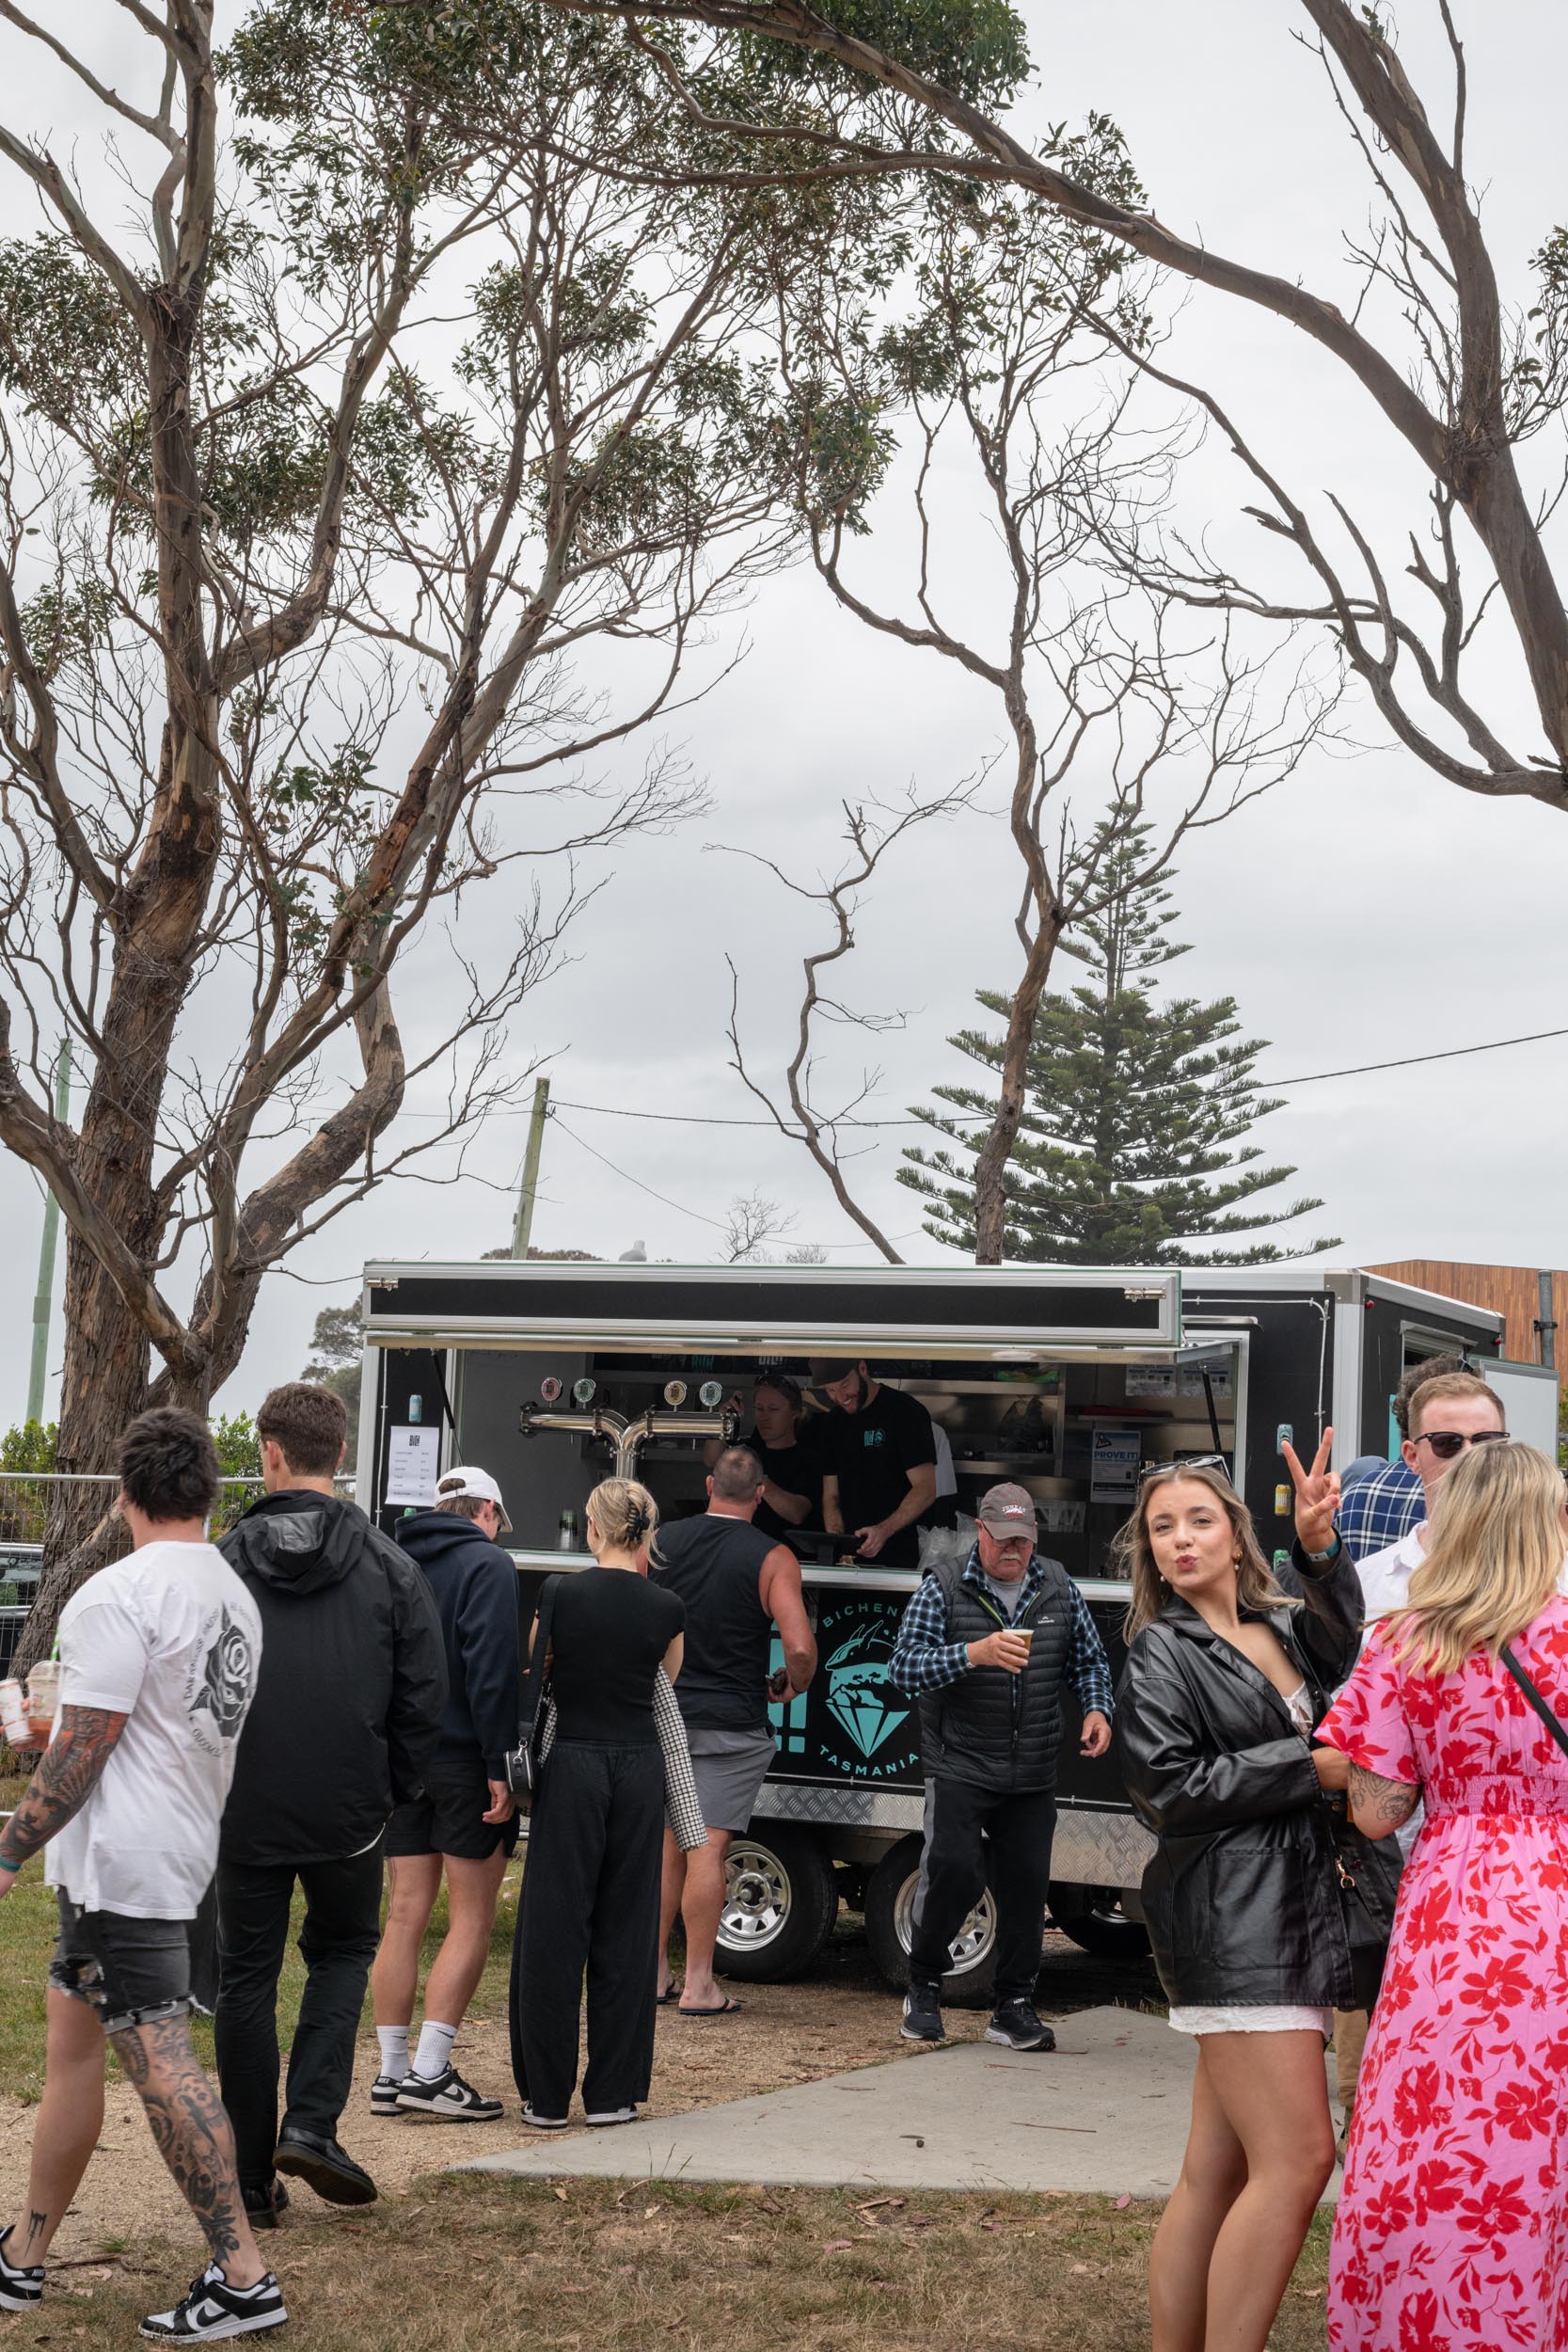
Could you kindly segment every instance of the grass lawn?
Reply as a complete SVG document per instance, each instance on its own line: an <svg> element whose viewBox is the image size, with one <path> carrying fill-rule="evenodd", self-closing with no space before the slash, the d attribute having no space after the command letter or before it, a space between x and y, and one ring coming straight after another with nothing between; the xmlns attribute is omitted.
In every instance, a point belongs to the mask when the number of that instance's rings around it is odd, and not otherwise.
<svg viewBox="0 0 1568 2352"><path fill-rule="evenodd" d="M705 2352L734 2344L841 2352L1132 2352L1148 2344L1144 2277L1157 2208L1100 2199L912 2195L859 2201L849 2192L519 2181L442 2177L419 2184L411 2196L351 2218L286 2226L268 2245L292 2305L291 2342L332 2352L452 2352L482 2343L489 2352ZM180 2255L142 2247L63 2278L38 2320L13 2322L7 2342L96 2348L125 2345L143 2313L185 2282ZM1275 2352L1322 2352L1328 2232L1317 2222L1271 2341Z"/></svg>

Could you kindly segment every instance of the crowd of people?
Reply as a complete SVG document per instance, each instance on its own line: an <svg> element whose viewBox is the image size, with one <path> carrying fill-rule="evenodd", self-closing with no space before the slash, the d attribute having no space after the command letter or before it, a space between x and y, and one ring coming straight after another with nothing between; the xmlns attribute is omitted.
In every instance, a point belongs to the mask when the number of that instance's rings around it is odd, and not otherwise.
<svg viewBox="0 0 1568 2352"><path fill-rule="evenodd" d="M751 1440L709 1449L705 1510L663 1525L644 1486L609 1478L587 1500L590 1567L547 1577L525 1625L502 1490L483 1468L455 1466L391 1537L337 1491L345 1414L331 1391L297 1382L272 1392L258 1417L263 1494L215 1546L206 1536L219 1473L205 1423L173 1407L143 1414L122 1440L119 1509L133 1549L82 1585L60 1616L58 1705L48 1747L0 1838L0 1899L41 1850L59 1915L47 2002L47 2060L24 2208L0 2234L0 2312L39 2306L51 2246L97 2144L112 2046L209 2246L203 2272L142 2334L184 2343L272 2329L288 2312L260 2247L299 2182L334 2204L372 2202L376 2184L340 2140L368 1986L379 2051L371 2111L483 2124L504 2108L453 2062L528 1802L531 1818L509 1990L513 2069L528 2129L563 2130L578 2094L590 2127L628 2123L648 2097L660 2005L701 2032L738 2007L714 1973L730 1839L748 1825L775 1751L767 1710L810 1687L817 1653L789 1531L816 1517L862 1559L911 1563L945 1491L928 1414L861 1362L813 1362L829 1439L805 1440L799 1386L764 1375ZM1326 1436L1309 1466L1287 1448L1297 1525L1289 1565L1270 1564L1221 1456L1148 1469L1117 1546L1131 1597L1119 1689L1082 1594L1039 1545L1030 1492L1005 1483L981 1498L968 1556L934 1555L904 1613L888 1674L919 1706L927 1813L901 2033L939 2042L949 1947L989 1878L997 1908L995 2000L986 2037L1018 2052L1055 2047L1036 2006L1068 1691L1087 1757L1111 1751L1155 1846L1142 1901L1172 2027L1196 2042L1191 2136L1150 2255L1151 2352L1261 2352L1337 2154L1323 2053L1333 2038L1348 2131L1327 2315L1336 2352L1568 2344L1559 2151L1568 2142L1568 1512L1557 1467L1507 1435L1497 1395L1455 1359L1418 1367L1398 1396L1402 1457L1340 1486ZM296 1895L305 1985L282 2077L277 1987ZM197 2061L188 2019L212 1978L217 2086ZM419 2003L420 1949L443 1884L447 1925Z"/></svg>

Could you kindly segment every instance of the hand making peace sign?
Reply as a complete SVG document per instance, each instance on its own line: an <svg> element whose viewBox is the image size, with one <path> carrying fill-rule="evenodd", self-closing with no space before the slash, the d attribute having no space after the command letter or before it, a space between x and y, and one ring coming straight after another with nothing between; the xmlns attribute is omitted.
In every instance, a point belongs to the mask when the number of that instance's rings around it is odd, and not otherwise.
<svg viewBox="0 0 1568 2352"><path fill-rule="evenodd" d="M1304 1549L1312 1554L1331 1550L1336 1539L1336 1520L1340 1493L1340 1475L1327 1468L1332 1445L1333 1429L1325 1429L1309 1471L1304 1468L1292 1446L1287 1441L1281 1448L1295 1491L1294 1523L1296 1535Z"/></svg>

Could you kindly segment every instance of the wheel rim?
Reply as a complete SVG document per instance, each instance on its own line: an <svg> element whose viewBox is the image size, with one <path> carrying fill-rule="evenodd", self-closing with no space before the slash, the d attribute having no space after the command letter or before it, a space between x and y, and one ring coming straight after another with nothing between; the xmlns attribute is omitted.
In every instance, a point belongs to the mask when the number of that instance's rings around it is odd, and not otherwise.
<svg viewBox="0 0 1568 2352"><path fill-rule="evenodd" d="M727 1857L725 1896L719 1928L720 1946L734 1951L756 1951L766 1948L781 1935L787 1920L793 1896L788 1873L776 1854L759 1843L734 1843Z"/></svg>
<svg viewBox="0 0 1568 2352"><path fill-rule="evenodd" d="M989 1888L967 1916L949 1947L949 1975L960 1976L974 1971L989 1958L995 1937L996 1917L993 1899ZM895 1928L902 1952L907 1956L912 1947L913 1915L919 1883L919 1870L911 1871L898 1891L894 1912Z"/></svg>

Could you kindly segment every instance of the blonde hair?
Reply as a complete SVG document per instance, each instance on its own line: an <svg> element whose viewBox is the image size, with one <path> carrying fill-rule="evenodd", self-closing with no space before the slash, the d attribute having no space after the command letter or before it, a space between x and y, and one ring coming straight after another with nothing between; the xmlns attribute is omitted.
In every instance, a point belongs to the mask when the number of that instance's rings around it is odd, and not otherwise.
<svg viewBox="0 0 1568 2352"><path fill-rule="evenodd" d="M1178 1481L1206 1486L1225 1509L1239 1547L1237 1600L1240 1609L1259 1610L1297 1605L1276 1581L1259 1543L1249 1511L1227 1479L1209 1465L1178 1465L1147 1477L1140 1489L1134 1513L1117 1533L1111 1547L1113 1570L1129 1578L1132 1595L1122 1630L1127 1644L1161 1614L1169 1593L1155 1565L1147 1523L1156 1498Z"/></svg>
<svg viewBox="0 0 1568 2352"><path fill-rule="evenodd" d="M1568 1546L1562 1520L1564 1491L1561 1472L1545 1455L1520 1440L1501 1440L1470 1449L1438 1486L1425 1557L1410 1580L1407 1603L1384 1621L1396 1658L1433 1676L1453 1673L1479 1648L1497 1658L1503 1645L1532 1623L1555 1593Z"/></svg>
<svg viewBox="0 0 1568 2352"><path fill-rule="evenodd" d="M657 1504L646 1487L638 1483L611 1477L596 1486L588 1498L586 1511L598 1530L606 1548L634 1552L658 1524Z"/></svg>
<svg viewBox="0 0 1568 2352"><path fill-rule="evenodd" d="M1482 1397L1489 1399L1496 1408L1499 1429L1507 1424L1502 1399L1483 1379L1468 1372L1453 1371L1433 1375L1417 1386L1409 1399L1407 1413L1409 1437L1414 1440L1421 1434L1431 1408L1445 1399Z"/></svg>

